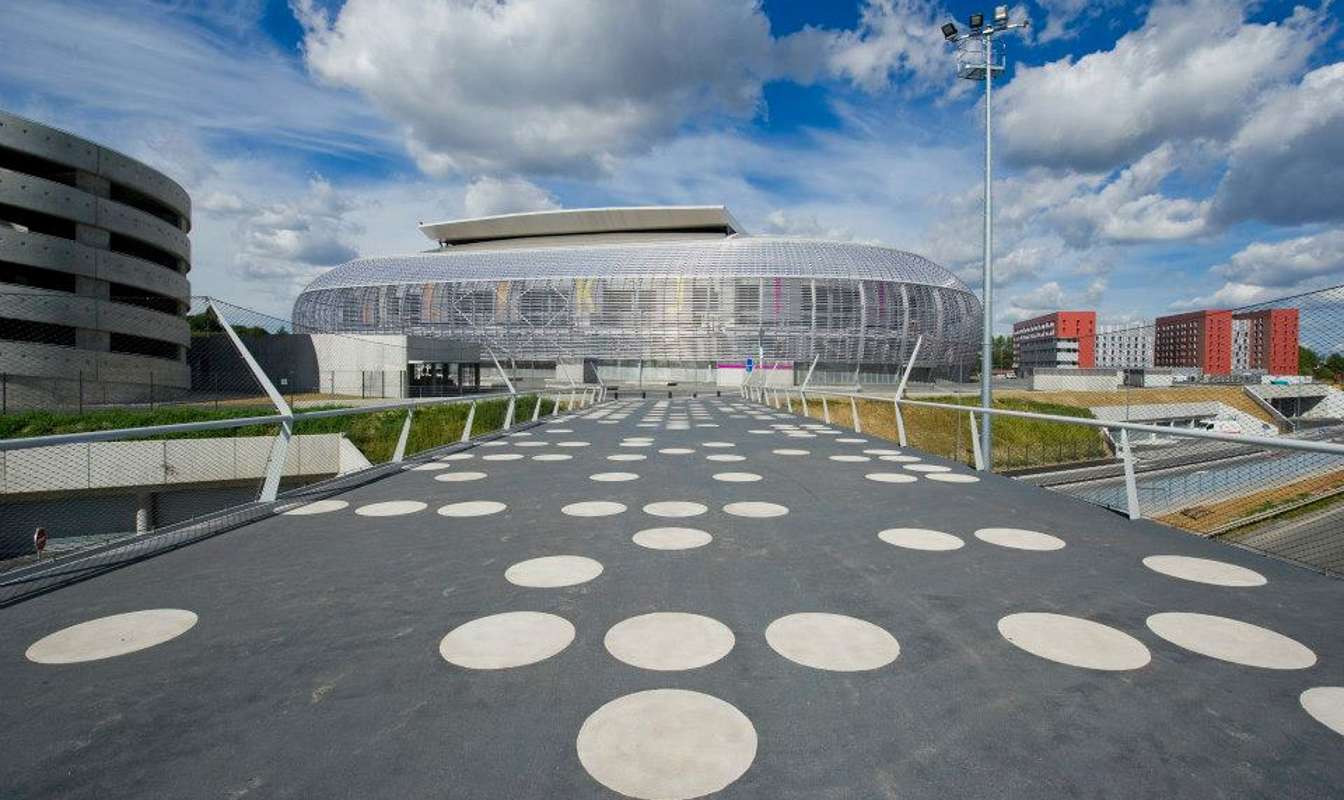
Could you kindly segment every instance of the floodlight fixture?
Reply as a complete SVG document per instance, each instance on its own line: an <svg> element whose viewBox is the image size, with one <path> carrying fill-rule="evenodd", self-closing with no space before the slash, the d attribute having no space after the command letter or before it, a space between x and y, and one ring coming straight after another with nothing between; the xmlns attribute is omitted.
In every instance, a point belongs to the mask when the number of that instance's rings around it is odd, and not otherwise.
<svg viewBox="0 0 1344 800"><path fill-rule="evenodd" d="M978 30L984 26L984 15L981 13L975 13L970 15L969 20L969 25L972 30Z"/></svg>
<svg viewBox="0 0 1344 800"><path fill-rule="evenodd" d="M995 28L1004 29L1008 26L1008 5L1000 5L995 8L993 18Z"/></svg>
<svg viewBox="0 0 1344 800"><path fill-rule="evenodd" d="M956 38L958 30L955 24L948 22L941 26L942 33L947 41L951 41Z"/></svg>

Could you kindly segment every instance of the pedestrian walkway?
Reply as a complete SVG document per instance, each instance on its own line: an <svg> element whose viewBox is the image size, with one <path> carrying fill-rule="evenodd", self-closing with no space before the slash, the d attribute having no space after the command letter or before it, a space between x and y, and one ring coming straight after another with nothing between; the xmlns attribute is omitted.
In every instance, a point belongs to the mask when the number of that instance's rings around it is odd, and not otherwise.
<svg viewBox="0 0 1344 800"><path fill-rule="evenodd" d="M0 719L9 747L0 782L11 797L688 798L714 794L731 798L1333 797L1344 789L1344 582L1102 509L888 442L734 398L616 401L512 431L326 500L282 506L274 517L3 610Z"/></svg>

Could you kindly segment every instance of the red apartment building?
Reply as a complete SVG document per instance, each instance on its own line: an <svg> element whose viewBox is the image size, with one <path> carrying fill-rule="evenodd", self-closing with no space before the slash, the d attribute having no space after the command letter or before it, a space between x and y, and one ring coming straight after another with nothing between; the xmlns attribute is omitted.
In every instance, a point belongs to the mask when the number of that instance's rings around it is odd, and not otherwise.
<svg viewBox="0 0 1344 800"><path fill-rule="evenodd" d="M1202 310L1157 318L1155 322L1154 347L1154 365L1158 367L1198 367L1206 374L1221 375L1232 372L1232 312L1225 310Z"/></svg>
<svg viewBox="0 0 1344 800"><path fill-rule="evenodd" d="M1049 368L1061 367L1092 368L1095 364L1096 315L1094 311L1060 311L1015 323L1013 329L1014 365L1021 373L1036 367Z"/></svg>
<svg viewBox="0 0 1344 800"><path fill-rule="evenodd" d="M1271 308L1252 312L1234 314L1233 321L1235 330L1234 341L1234 366L1240 368L1264 370L1273 375L1289 375L1298 373L1299 312L1297 308Z"/></svg>

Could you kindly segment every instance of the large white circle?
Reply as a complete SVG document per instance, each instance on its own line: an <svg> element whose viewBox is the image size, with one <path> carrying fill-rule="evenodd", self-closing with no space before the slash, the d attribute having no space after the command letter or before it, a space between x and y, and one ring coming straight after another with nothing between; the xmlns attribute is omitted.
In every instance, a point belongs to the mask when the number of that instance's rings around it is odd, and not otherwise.
<svg viewBox="0 0 1344 800"><path fill-rule="evenodd" d="M648 447L652 446L652 441L624 441L619 443L619 446L623 447L638 448Z"/></svg>
<svg viewBox="0 0 1344 800"><path fill-rule="evenodd" d="M515 443L517 447L544 447L548 445L547 442L540 440L529 440Z"/></svg>
<svg viewBox="0 0 1344 800"><path fill-rule="evenodd" d="M959 473L952 473L935 473L924 475L927 479L937 482L961 484L966 484L979 482L980 478L970 475Z"/></svg>
<svg viewBox="0 0 1344 800"><path fill-rule="evenodd" d="M416 465L410 468L411 471L435 471L449 469L451 465L441 461L432 461Z"/></svg>
<svg viewBox="0 0 1344 800"><path fill-rule="evenodd" d="M553 462L571 460L573 456L563 453L543 453L531 457L531 460L543 462Z"/></svg>
<svg viewBox="0 0 1344 800"><path fill-rule="evenodd" d="M655 612L625 619L609 629L604 639L604 646L613 657L631 666L656 671L673 671L694 669L714 663L728 654L735 644L734 634L727 626L712 618L696 614L676 612Z"/></svg>
<svg viewBox="0 0 1344 800"><path fill-rule="evenodd" d="M1314 687L1303 692L1300 696L1300 703L1310 716L1335 732L1344 735L1344 687Z"/></svg>
<svg viewBox="0 0 1344 800"><path fill-rule="evenodd" d="M777 653L792 661L812 668L835 671L867 671L887 665L898 657L900 650L898 642L889 632L874 624L854 617L828 613L805 612L784 616L770 623L765 632L767 642Z"/></svg>
<svg viewBox="0 0 1344 800"><path fill-rule="evenodd" d="M640 476L638 474L627 472L603 472L590 475L588 479L599 482L621 482L637 480Z"/></svg>
<svg viewBox="0 0 1344 800"><path fill-rule="evenodd" d="M663 454L680 455L691 454L695 452L692 448L673 447L660 449L658 453Z"/></svg>
<svg viewBox="0 0 1344 800"><path fill-rule="evenodd" d="M731 442L713 441L709 442L704 442L701 446L709 448L726 448L735 447L735 444Z"/></svg>
<svg viewBox="0 0 1344 800"><path fill-rule="evenodd" d="M864 474L866 479L877 482L892 483L912 483L918 480L917 476L888 472L877 472Z"/></svg>
<svg viewBox="0 0 1344 800"><path fill-rule="evenodd" d="M546 430L546 433L553 434L566 434L573 433L573 430L568 428L552 428Z"/></svg>
<svg viewBox="0 0 1344 800"><path fill-rule="evenodd" d="M922 459L918 457L906 455L883 455L878 457L879 459L885 461L896 463L913 463L918 462Z"/></svg>
<svg viewBox="0 0 1344 800"><path fill-rule="evenodd" d="M1156 555L1143 558L1142 563L1149 569L1168 576L1200 583L1231 587L1251 587L1263 585L1268 581L1259 573L1243 567L1214 560L1176 555Z"/></svg>
<svg viewBox="0 0 1344 800"><path fill-rule="evenodd" d="M576 739L577 754L584 768L597 782L617 793L640 800L688 800L721 791L747 771L757 752L757 734L749 719L731 704L703 693L677 689L654 689L626 695L602 705L585 720Z"/></svg>
<svg viewBox="0 0 1344 800"><path fill-rule="evenodd" d="M717 462L738 462L745 461L746 457L735 454L713 454L706 456L706 460Z"/></svg>
<svg viewBox="0 0 1344 800"><path fill-rule="evenodd" d="M435 476L435 481L450 482L461 482L478 480L487 477L487 473L475 471L463 471L459 472L451 472Z"/></svg>
<svg viewBox="0 0 1344 800"><path fill-rule="evenodd" d="M803 449L799 449L781 448L772 450L772 453L779 455L790 456L797 456L808 455L810 451Z"/></svg>
<svg viewBox="0 0 1344 800"><path fill-rule="evenodd" d="M552 614L528 611L514 611L478 618L455 628L441 640L439 650L442 657L451 664L470 669L504 669L535 663L561 652L574 640L575 629L568 620Z"/></svg>
<svg viewBox="0 0 1344 800"><path fill-rule="evenodd" d="M509 461L518 460L524 458L524 455L520 453L500 453L496 454L489 454L482 456L482 460L489 461Z"/></svg>
<svg viewBox="0 0 1344 800"><path fill-rule="evenodd" d="M1029 530L1013 528L991 527L977 530L974 534L979 540L996 545L1016 549L1035 551L1051 551L1061 549L1065 546L1065 542L1057 537L1044 533Z"/></svg>
<svg viewBox="0 0 1344 800"><path fill-rule="evenodd" d="M868 442L868 440L864 438L857 438L843 437L835 439L836 442L841 443L860 444L864 444Z"/></svg>
<svg viewBox="0 0 1344 800"><path fill-rule="evenodd" d="M426 503L418 501L387 501L364 505L356 509L355 513L362 516L379 517L402 515L419 512L427 507Z"/></svg>
<svg viewBox="0 0 1344 800"><path fill-rule="evenodd" d="M870 456L856 455L832 455L827 458L832 461L853 463L866 462L871 460Z"/></svg>
<svg viewBox="0 0 1344 800"><path fill-rule="evenodd" d="M899 450L876 448L872 448L868 449L864 449L862 452L869 455L881 456L888 455L896 455L901 454Z"/></svg>
<svg viewBox="0 0 1344 800"><path fill-rule="evenodd" d="M560 447L571 448L587 447L591 444L586 441L564 441L559 443L556 445Z"/></svg>
<svg viewBox="0 0 1344 800"><path fill-rule="evenodd" d="M309 515L325 513L344 509L349 506L348 501L335 499L326 499L306 503L287 508L279 513L287 515Z"/></svg>
<svg viewBox="0 0 1344 800"><path fill-rule="evenodd" d="M1148 617L1146 624L1158 636L1178 646L1202 655L1248 666L1272 669L1303 669L1313 666L1317 659L1313 651L1293 639L1268 629L1237 620L1219 616L1184 612L1164 612Z"/></svg>
<svg viewBox="0 0 1344 800"><path fill-rule="evenodd" d="M152 647L174 639L192 628L199 620L195 613L179 609L150 609L107 616L70 626L43 637L28 648L25 655L31 661L44 664L67 664L99 660L127 654Z"/></svg>
<svg viewBox="0 0 1344 800"><path fill-rule="evenodd" d="M789 509L782 505L767 502L753 501L743 501L726 504L723 508L723 512L736 516L754 518L771 518L785 515L789 513Z"/></svg>
<svg viewBox="0 0 1344 800"><path fill-rule="evenodd" d="M758 474L745 472L722 472L713 474L712 479L723 482L756 482L762 480L762 476Z"/></svg>
<svg viewBox="0 0 1344 800"><path fill-rule="evenodd" d="M637 461L646 460L648 456L641 454L626 454L619 453L607 456L607 460L616 461Z"/></svg>
<svg viewBox="0 0 1344 800"><path fill-rule="evenodd" d="M1038 657L1072 666L1096 670L1119 671L1136 669L1148 665L1152 655L1143 643L1123 631L1086 619L1059 614L1029 612L1008 615L999 620L997 627L1001 635L1012 644Z"/></svg>
<svg viewBox="0 0 1344 800"><path fill-rule="evenodd" d="M670 517L674 518L696 516L706 513L707 508L704 504L686 501L658 501L644 505L643 511L648 514L661 517Z"/></svg>
<svg viewBox="0 0 1344 800"><path fill-rule="evenodd" d="M647 529L638 532L631 538L635 543L646 548L658 550L675 550L690 549L706 545L713 539L709 533L698 529L679 527L660 527Z"/></svg>
<svg viewBox="0 0 1344 800"><path fill-rule="evenodd" d="M562 508L562 513L570 516L583 517L597 517L608 516L622 513L627 510L626 506L618 502L608 501L582 501L569 504Z"/></svg>
<svg viewBox="0 0 1344 800"><path fill-rule="evenodd" d="M516 563L509 567L505 573L506 580L516 585L534 588L555 588L581 584L594 579L602 573L603 567L600 562L586 557L569 555L560 555L536 558Z"/></svg>
<svg viewBox="0 0 1344 800"><path fill-rule="evenodd" d="M964 541L959 537L936 530L915 528L893 528L881 531L878 535L881 540L890 544L903 548L927 551L949 551L959 549L964 546Z"/></svg>
<svg viewBox="0 0 1344 800"><path fill-rule="evenodd" d="M465 452L459 452L446 455L438 459L440 461L444 461L467 460L475 457L473 453Z"/></svg>
<svg viewBox="0 0 1344 800"><path fill-rule="evenodd" d="M903 468L911 471L923 473L946 473L951 471L951 467L929 464L908 464Z"/></svg>
<svg viewBox="0 0 1344 800"><path fill-rule="evenodd" d="M490 515L504 511L507 507L505 503L494 501L465 501L445 505L439 508L437 512L441 516L458 518Z"/></svg>

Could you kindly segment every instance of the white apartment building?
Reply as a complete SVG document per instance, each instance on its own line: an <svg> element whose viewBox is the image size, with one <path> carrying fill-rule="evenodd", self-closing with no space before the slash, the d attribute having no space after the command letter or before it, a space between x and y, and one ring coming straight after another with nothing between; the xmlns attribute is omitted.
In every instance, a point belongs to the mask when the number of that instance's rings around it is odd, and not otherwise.
<svg viewBox="0 0 1344 800"><path fill-rule="evenodd" d="M1143 326L1100 326L1096 335L1095 361L1096 367L1139 368L1153 367L1154 363L1154 328L1151 324Z"/></svg>

